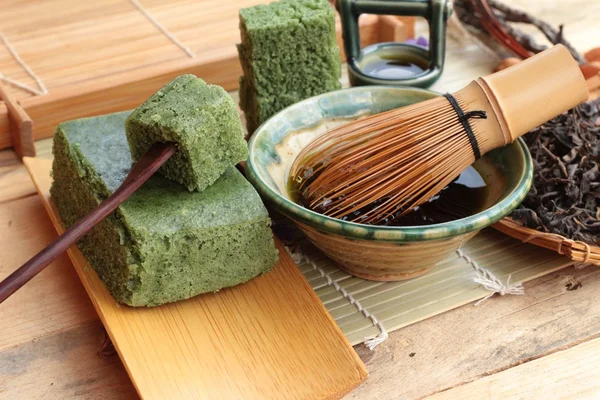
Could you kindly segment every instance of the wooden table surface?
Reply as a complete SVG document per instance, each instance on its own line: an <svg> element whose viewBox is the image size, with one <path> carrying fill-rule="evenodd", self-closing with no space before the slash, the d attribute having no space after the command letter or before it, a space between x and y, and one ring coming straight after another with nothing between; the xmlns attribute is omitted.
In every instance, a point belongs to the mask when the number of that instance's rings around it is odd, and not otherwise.
<svg viewBox="0 0 600 400"><path fill-rule="evenodd" d="M434 399L483 398L600 398L600 370L596 365L600 360L600 303L594 298L600 289L600 269L592 267L568 268L525 284L525 296L495 297L476 307L470 304L391 333L389 340L372 352L361 345L355 348L368 367L370 376L364 384L348 395L347 399L396 399L429 397ZM106 337L102 326L66 254L0 306L0 398L13 399L129 399L136 398L136 393L117 355L105 346ZM11 150L0 152L0 280L52 240L56 235L25 169ZM556 25L565 23L565 36L581 51L600 45L600 2L584 0L543 1L519 0L510 3L532 11ZM488 73L497 62L476 47L451 42L448 49L447 67L442 78L433 89L449 91L459 88L474 77ZM37 142L38 156L50 158L50 139ZM575 281L582 285L575 290L569 290Z"/></svg>

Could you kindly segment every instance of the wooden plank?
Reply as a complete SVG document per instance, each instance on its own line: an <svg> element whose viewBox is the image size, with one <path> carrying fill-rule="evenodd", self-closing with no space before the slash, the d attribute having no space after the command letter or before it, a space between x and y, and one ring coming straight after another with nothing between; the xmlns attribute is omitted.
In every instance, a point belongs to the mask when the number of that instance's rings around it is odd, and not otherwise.
<svg viewBox="0 0 600 400"><path fill-rule="evenodd" d="M314 399L339 397L351 390L366 378L366 369L294 263L277 240L280 251L280 259L274 270L245 284L159 307L136 308L119 305L115 302L81 253L75 247L69 250L70 257L140 396L147 399L158 398L257 398ZM23 159L56 228L62 230L57 213L49 201L51 160Z"/></svg>
<svg viewBox="0 0 600 400"><path fill-rule="evenodd" d="M592 399L597 398L600 391L600 369L596 367L600 361L600 339L594 339L565 350L520 365L510 369L436 394L427 398L433 400L474 399L492 398L507 399L521 399L525 398L538 399Z"/></svg>
<svg viewBox="0 0 600 400"><path fill-rule="evenodd" d="M361 345L357 347L357 351L366 364L370 377L365 383L348 395L346 399L394 399L417 398L468 382L560 349L572 343L583 341L600 335L600 304L594 299L600 288L600 269L594 266L579 270L571 267L525 284L525 296L496 296L476 307L471 304L433 317L390 334L390 339L382 344L373 353ZM573 291L573 282L579 282L582 286Z"/></svg>
<svg viewBox="0 0 600 400"><path fill-rule="evenodd" d="M487 356L477 352L468 353L455 360L456 354L463 354L465 350L465 342L453 348L455 338L462 335L469 338L472 332L497 330L496 326L488 322L489 315L507 320L511 328L518 324L518 329L523 330L517 340L522 343L512 351L508 362L504 356L503 361L492 367L504 368L520 362L522 358L530 354L521 350L536 347L541 354L553 347L539 347L538 332L547 337L556 328L555 324L546 325L549 316L553 315L555 309L560 310L559 320L566 313L577 314L593 301L593 292L597 289L600 278L597 274L588 277L582 281L585 287L573 292L563 290L567 277L573 270L568 270L563 274L556 274L550 279L546 278L527 284L526 297L502 298L492 299L476 308L469 306L444 314L448 316L441 321L438 317L419 323L424 328L416 330L411 326L393 334L388 341L379 347L374 354L360 346L359 351L365 360L370 359L368 365L373 377L357 391L354 398L362 398L369 399L374 385L389 389L380 398L394 398L394 393L406 393L397 389L407 385L418 393L415 397L419 397L431 391L431 386L421 385L428 375L435 374L440 368L444 375L456 373L458 381L471 380L485 373L484 362L473 364L470 360ZM582 338L589 334L594 335L593 325L599 326L597 320L590 320L590 315L598 311L594 308L581 316L581 321L568 328L563 326L553 338L557 348L570 342L570 334L575 338ZM496 316L498 304L518 300L521 307L526 307L534 299L536 303L543 302L544 297L569 296L582 293L582 296L572 300L551 303L546 306L537 305L533 311L517 319L515 323L511 322L513 316L502 308L500 314ZM477 347L489 346L487 358L495 358L489 354L501 353L505 351L506 343L502 338L506 336L507 329L503 329L493 336L485 336L473 344ZM430 342L431 335L427 336L423 342L413 343L413 337L418 336L430 330L434 336L449 332L446 344L437 340ZM470 318L464 314L465 310L480 311L483 307L488 307L486 312L473 314ZM405 358L411 363L402 364L394 363L390 365L390 360ZM47 152L49 140L37 144ZM455 349L438 354L438 349L445 346ZM454 328L461 324L472 329L463 329L455 333ZM62 379L76 381L78 376L74 373L68 377ZM431 352L419 351L429 345L434 346ZM411 384L412 378L416 375L425 377ZM530 288L539 284L544 285L534 291ZM62 278L58 276L52 280L52 284ZM575 317L565 320L567 326ZM70 363L78 364L75 360L67 361L70 369ZM414 370L414 375L405 376L406 373ZM409 354L414 351L418 354L411 358ZM35 229L46 230L42 224ZM84 294L74 301L82 301ZM378 379L381 375L386 375L384 380ZM50 369L46 374L53 374ZM585 292L578 291L587 288ZM424 392L418 389L429 390Z"/></svg>
<svg viewBox="0 0 600 400"><path fill-rule="evenodd" d="M0 204L2 204L31 196L38 194L32 182L27 171L19 158L14 151L10 150L0 151ZM39 158L52 158L51 152L52 140L48 139L36 142L36 147Z"/></svg>
<svg viewBox="0 0 600 400"><path fill-rule="evenodd" d="M172 79L182 74L187 73L195 74L210 83L219 85L228 90L237 88L237 80L241 73L241 68L235 59L222 52L211 58L206 56L202 64L198 64L192 59L142 67L122 73L115 77L108 76L103 79L75 87L66 87L53 90L51 95L45 96L27 97L20 102L36 124L34 133L35 139L45 138L53 135L57 125L64 121L83 117L103 114L135 108Z"/></svg>
<svg viewBox="0 0 600 400"><path fill-rule="evenodd" d="M33 125L32 121L9 90L0 81L0 98L4 101L9 117L11 138L12 146L19 157L28 156L35 156L35 146L33 142L33 137L32 133Z"/></svg>
<svg viewBox="0 0 600 400"><path fill-rule="evenodd" d="M8 110L5 104L2 102L0 105L0 149L8 148L12 146L12 140L9 134L7 136L6 132L10 132L10 123L8 114Z"/></svg>
<svg viewBox="0 0 600 400"><path fill-rule="evenodd" d="M32 183L26 171L15 152L11 150L0 151L0 204L27 197L36 194L35 188Z"/></svg>
<svg viewBox="0 0 600 400"><path fill-rule="evenodd" d="M0 350L17 345L99 319L83 289L68 257L63 255L0 306L0 321L4 321L0 330ZM0 249L0 280L3 279L54 239L56 234L38 196L34 196L0 205Z"/></svg>
<svg viewBox="0 0 600 400"><path fill-rule="evenodd" d="M131 382L128 378L125 370L116 354L99 355L102 348L104 334L101 322L97 321L17 346L0 351L0 399L91 399L132 400L138 398Z"/></svg>

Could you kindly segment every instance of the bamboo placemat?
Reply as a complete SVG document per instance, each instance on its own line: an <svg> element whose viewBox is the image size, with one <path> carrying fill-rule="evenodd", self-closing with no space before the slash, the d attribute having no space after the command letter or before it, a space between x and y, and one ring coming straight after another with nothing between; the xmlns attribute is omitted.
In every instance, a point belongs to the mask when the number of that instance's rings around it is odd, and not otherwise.
<svg viewBox="0 0 600 400"><path fill-rule="evenodd" d="M452 254L443 262L424 275L409 280L396 282L376 282L354 277L340 269L304 237L292 222L280 216L274 216L274 228L277 234L285 243L298 267L313 288L349 341L354 345L383 334L373 319L383 325L384 334L469 303L480 300L493 293L473 280L477 277L476 268L484 269L492 273L502 282L506 282L509 277L512 284L526 282L573 264L571 260L554 252L521 242L492 229L486 229L464 244L460 251Z"/></svg>
<svg viewBox="0 0 600 400"><path fill-rule="evenodd" d="M234 90L241 72L235 45L240 41L238 9L269 2L269 0L196 1L192 0L105 0L83 1L63 0L41 1L14 0L2 2L0 17L0 79L11 86L15 97L34 121L36 138L51 136L57 124L66 120L134 108L171 79L184 73L193 73L212 83ZM11 143L7 109L0 102L0 148L10 147Z"/></svg>
<svg viewBox="0 0 600 400"><path fill-rule="evenodd" d="M34 135L36 139L52 136L57 124L66 120L135 108L159 88L175 77L184 73L192 73L213 84L217 84L229 90L237 88L241 69L235 44L240 42L238 9L271 2L267 0L196 1L192 0L104 0L84 1L62 0L40 1L14 0L2 3L0 18L0 80L10 87L11 92L35 123ZM362 46L378 42L400 41L413 36L413 20L409 18L394 18L386 16L365 15L359 22ZM12 146L7 108L0 102L0 149ZM341 24L337 18L337 41L342 49Z"/></svg>

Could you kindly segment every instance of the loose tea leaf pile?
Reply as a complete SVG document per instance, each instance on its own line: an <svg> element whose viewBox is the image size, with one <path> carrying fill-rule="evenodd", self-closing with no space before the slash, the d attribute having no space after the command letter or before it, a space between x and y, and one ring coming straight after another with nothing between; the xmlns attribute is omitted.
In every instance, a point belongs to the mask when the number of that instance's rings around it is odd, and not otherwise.
<svg viewBox="0 0 600 400"><path fill-rule="evenodd" d="M534 184L521 206L510 215L525 226L541 231L559 234L571 239L583 241L592 244L600 244L600 173L599 169L600 157L600 100L595 100L581 105L559 116L524 136L534 161Z"/></svg>

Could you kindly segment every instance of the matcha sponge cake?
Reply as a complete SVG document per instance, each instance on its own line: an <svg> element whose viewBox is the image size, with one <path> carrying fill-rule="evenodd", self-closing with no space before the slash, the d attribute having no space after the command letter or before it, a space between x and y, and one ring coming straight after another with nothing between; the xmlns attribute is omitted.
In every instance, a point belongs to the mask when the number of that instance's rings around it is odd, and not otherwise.
<svg viewBox="0 0 600 400"><path fill-rule="evenodd" d="M200 294L239 284L267 271L275 264L277 256L267 212L257 193L236 168L231 166L212 185L202 192L189 192L184 186L156 174L114 212L96 227L77 244L117 302L135 306L152 306L188 298ZM59 126L54 138L53 184L51 194L65 225L69 226L88 213L118 187L130 169L132 161L124 129L125 121L129 112L65 122Z"/></svg>
<svg viewBox="0 0 600 400"><path fill-rule="evenodd" d="M126 131L131 153L136 161L140 157L156 142L177 142L179 151L159 170L164 176L183 184L190 190L202 190L214 183L226 169L247 158L248 152L242 125L235 103L224 89L215 85L208 85L202 80L190 74L177 77L151 97L134 111L126 121Z"/></svg>
<svg viewBox="0 0 600 400"><path fill-rule="evenodd" d="M309 97L340 88L341 65L340 54L336 39L334 11L327 0L282 0L266 5L260 5L239 10L240 22L241 42L238 46L238 52L244 75L240 80L240 105L245 114L249 132L253 131L268 118L285 107Z"/></svg>

